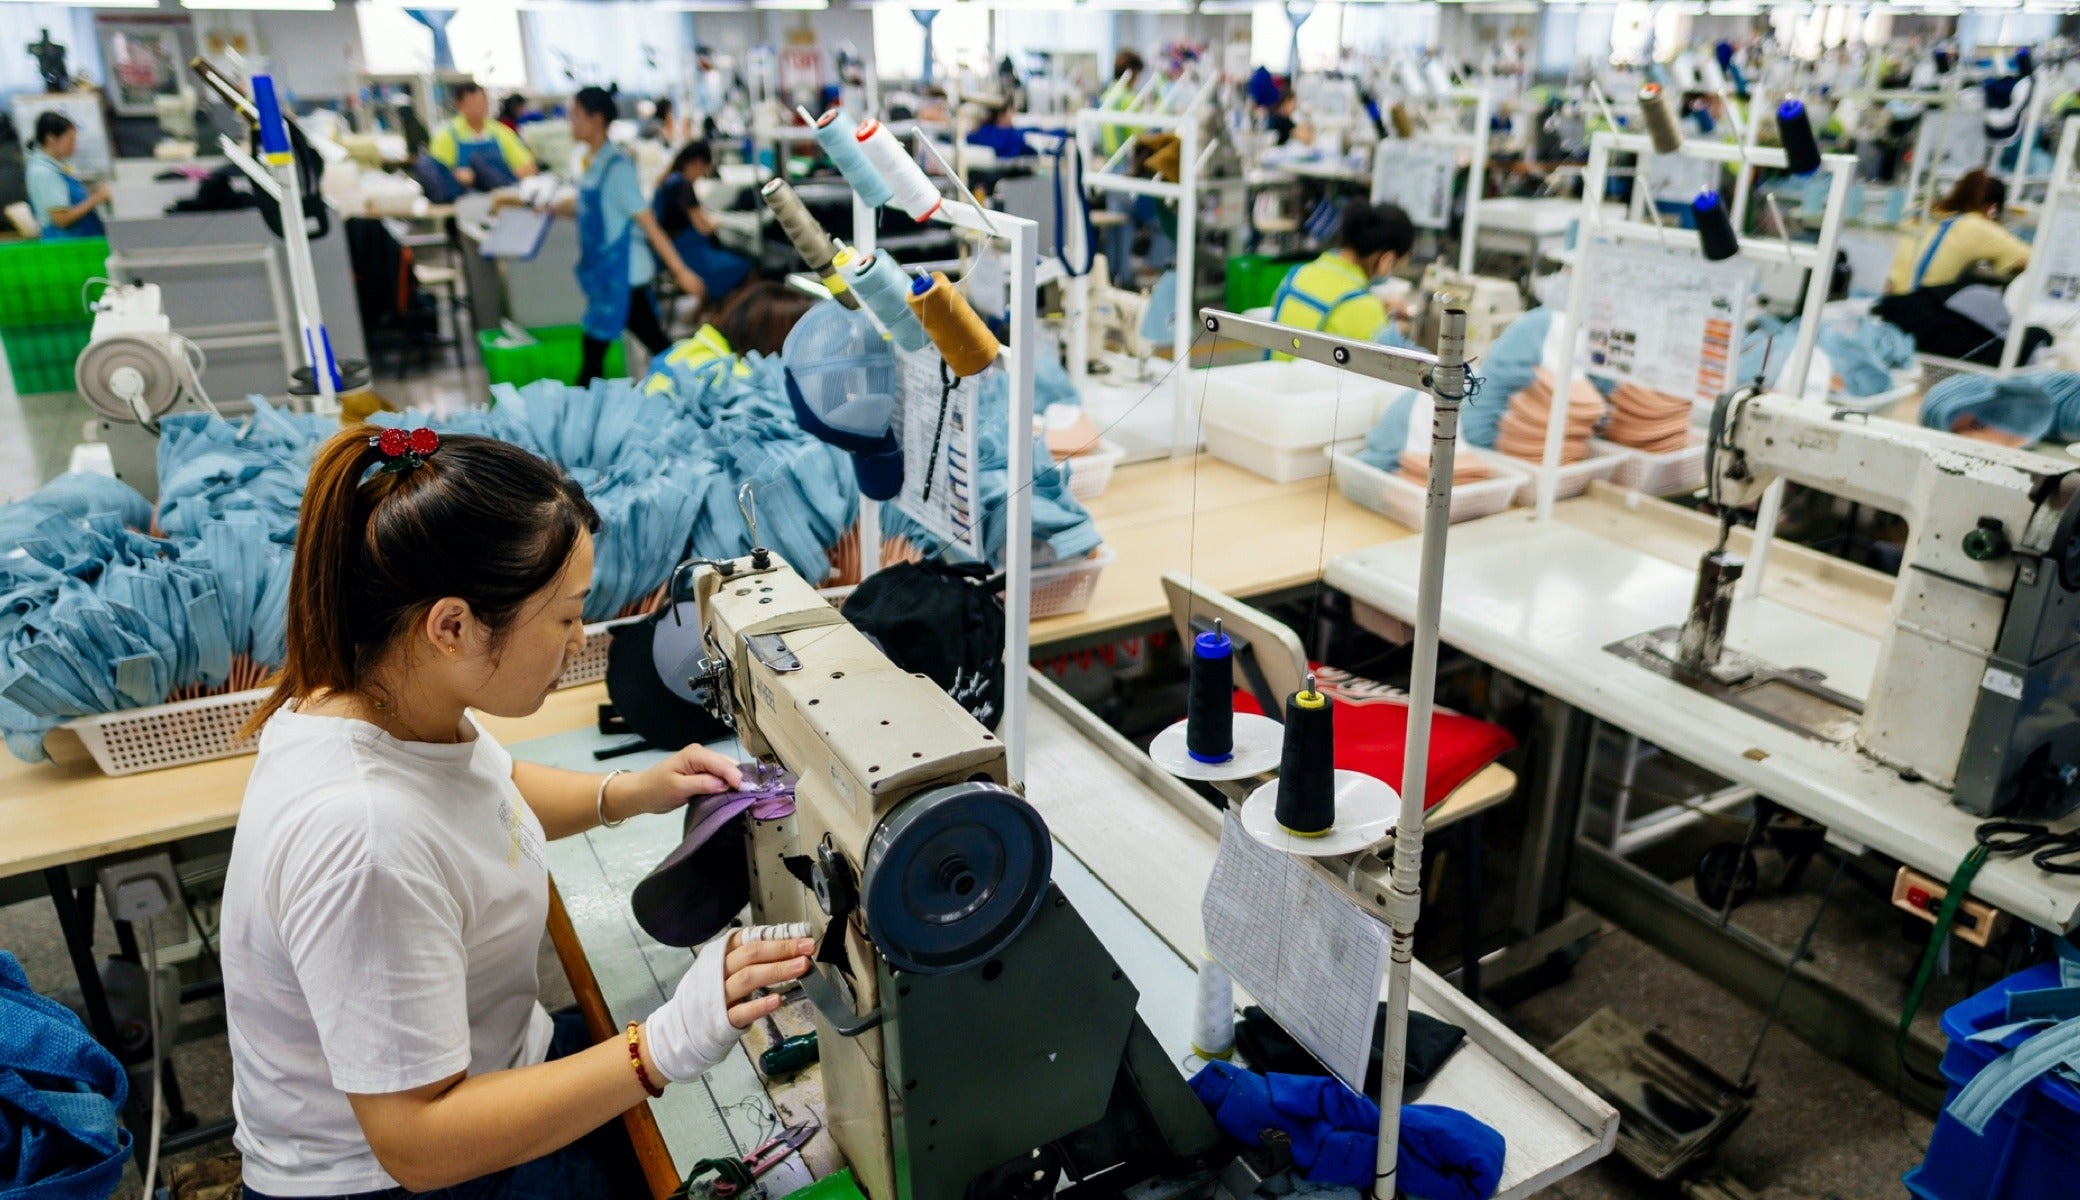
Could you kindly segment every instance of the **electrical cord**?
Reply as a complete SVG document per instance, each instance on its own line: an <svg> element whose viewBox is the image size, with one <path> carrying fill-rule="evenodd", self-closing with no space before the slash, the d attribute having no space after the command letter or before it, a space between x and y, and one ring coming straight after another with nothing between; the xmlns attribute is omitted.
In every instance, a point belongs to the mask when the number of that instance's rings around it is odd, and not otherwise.
<svg viewBox="0 0 2080 1200"><path fill-rule="evenodd" d="M146 997L150 1043L151 1113L148 1154L142 1167L143 1187L143 1200L153 1200L156 1193L156 1180L163 1128L163 1107L161 1101L161 1048L160 1007L157 994L157 972L158 956L155 933L150 918L137 923L142 928L145 943Z"/></svg>

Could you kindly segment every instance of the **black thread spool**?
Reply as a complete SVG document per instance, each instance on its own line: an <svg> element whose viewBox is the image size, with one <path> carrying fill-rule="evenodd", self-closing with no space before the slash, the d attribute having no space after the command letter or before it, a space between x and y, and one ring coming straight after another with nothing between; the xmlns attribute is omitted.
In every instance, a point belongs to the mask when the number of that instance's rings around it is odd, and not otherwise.
<svg viewBox="0 0 2080 1200"><path fill-rule="evenodd" d="M1786 155L1788 168L1794 175L1809 176L1821 167L1822 161L1819 145L1806 108L1801 100L1794 98L1783 101L1778 107L1777 118L1782 147Z"/></svg>
<svg viewBox="0 0 2080 1200"><path fill-rule="evenodd" d="M1665 91L1657 83L1647 82L1641 86L1638 95L1643 120L1655 152L1662 155L1675 154L1681 150L1684 138L1677 116L1669 104Z"/></svg>
<svg viewBox="0 0 2080 1200"><path fill-rule="evenodd" d="M1716 190L1707 188L1699 192L1691 205L1704 259L1712 261L1720 261L1734 257L1739 253L1739 243L1728 214Z"/></svg>
<svg viewBox="0 0 2080 1200"><path fill-rule="evenodd" d="M1335 821L1335 786L1333 756L1333 709L1327 697L1318 691L1311 675L1305 688L1289 697L1286 705L1284 739L1275 813L1278 824L1292 835L1316 838L1329 832Z"/></svg>
<svg viewBox="0 0 2080 1200"><path fill-rule="evenodd" d="M1233 758L1233 645L1217 619L1214 631L1198 634L1194 639L1189 679L1186 739L1188 755L1195 761L1210 764L1226 763Z"/></svg>

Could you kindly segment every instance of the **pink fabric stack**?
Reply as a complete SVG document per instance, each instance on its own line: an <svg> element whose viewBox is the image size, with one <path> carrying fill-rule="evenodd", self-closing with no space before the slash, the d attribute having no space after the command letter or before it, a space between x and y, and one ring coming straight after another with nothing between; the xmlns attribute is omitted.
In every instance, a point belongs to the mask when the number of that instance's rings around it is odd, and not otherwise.
<svg viewBox="0 0 2080 1200"><path fill-rule="evenodd" d="M1499 425L1494 450L1528 462L1543 462L1546 433L1554 400L1553 376L1544 368L1537 369L1533 383L1514 395ZM1562 464L1578 462L1589 456L1588 442L1607 411L1607 404L1596 388L1584 379L1577 379L1570 391L1561 457Z"/></svg>

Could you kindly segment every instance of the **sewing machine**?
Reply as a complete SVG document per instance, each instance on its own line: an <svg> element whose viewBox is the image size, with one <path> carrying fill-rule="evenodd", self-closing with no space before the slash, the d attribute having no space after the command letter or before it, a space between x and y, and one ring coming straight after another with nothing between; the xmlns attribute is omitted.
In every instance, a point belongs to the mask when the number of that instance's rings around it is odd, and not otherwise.
<svg viewBox="0 0 2080 1200"><path fill-rule="evenodd" d="M2061 810L2080 796L2080 465L1887 420L1854 419L1787 396L1742 391L1722 399L1713 415L1708 481L1721 511L1755 504L1774 480L1787 479L1904 517L1910 531L1866 703L1860 705L1811 678L1723 649L1740 562L1722 546L1706 554L1690 614L1681 631L1663 630L1614 644L1610 650L1779 724L1856 747L1900 773L1953 792L1956 805L1981 816L2018 808Z"/></svg>
<svg viewBox="0 0 2080 1200"><path fill-rule="evenodd" d="M193 358L193 343L175 332L163 311L160 288L154 284L111 284L96 298L90 339L75 361L75 384L82 399L97 415L91 427L92 439L107 444L114 474L149 498L156 498L159 419L170 412L217 412L202 388Z"/></svg>
<svg viewBox="0 0 2080 1200"><path fill-rule="evenodd" d="M1111 282L1107 260L1101 255L1094 257L1088 283L1088 304L1089 344L1094 355L1115 344L1120 352L1137 361L1144 374L1154 350L1149 318L1150 298L1146 292L1116 286Z"/></svg>
<svg viewBox="0 0 2080 1200"><path fill-rule="evenodd" d="M1449 310L1463 310L1467 316L1467 352L1470 357L1484 355L1493 342L1524 310L1522 293L1514 282L1492 277L1461 274L1437 260L1426 268L1416 294L1424 299L1418 316L1417 345L1435 347L1443 313Z"/></svg>
<svg viewBox="0 0 2080 1200"><path fill-rule="evenodd" d="M1221 1141L1209 1117L1136 1012L1137 991L1051 879L1052 841L1044 821L1009 782L1004 745L926 678L902 672L784 562L762 549L741 560L701 563L693 576L706 650L693 682L754 757L779 762L799 778L793 817L752 825L752 908L759 922L809 921L820 939L816 970L806 979L822 1047L825 1122L871 1200L947 1200L1054 1195L1061 1176L1123 1180L1204 1175Z"/></svg>

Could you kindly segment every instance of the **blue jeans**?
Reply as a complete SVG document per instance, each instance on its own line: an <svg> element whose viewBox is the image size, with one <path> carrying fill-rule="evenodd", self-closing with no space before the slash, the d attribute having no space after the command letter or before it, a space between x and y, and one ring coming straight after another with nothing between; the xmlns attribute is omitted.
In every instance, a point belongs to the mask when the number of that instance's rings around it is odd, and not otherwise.
<svg viewBox="0 0 2080 1200"><path fill-rule="evenodd" d="M646 1196L650 1194L621 1120L612 1120L568 1146L537 1159L454 1186L423 1193L412 1193L401 1187L337 1197L330 1200L406 1200L417 1196L432 1200L610 1200L617 1197ZM592 1044L582 1016L572 1009L553 1014L554 1030L546 1058L553 1060L585 1050ZM245 1200L276 1200L247 1187L244 1192Z"/></svg>

